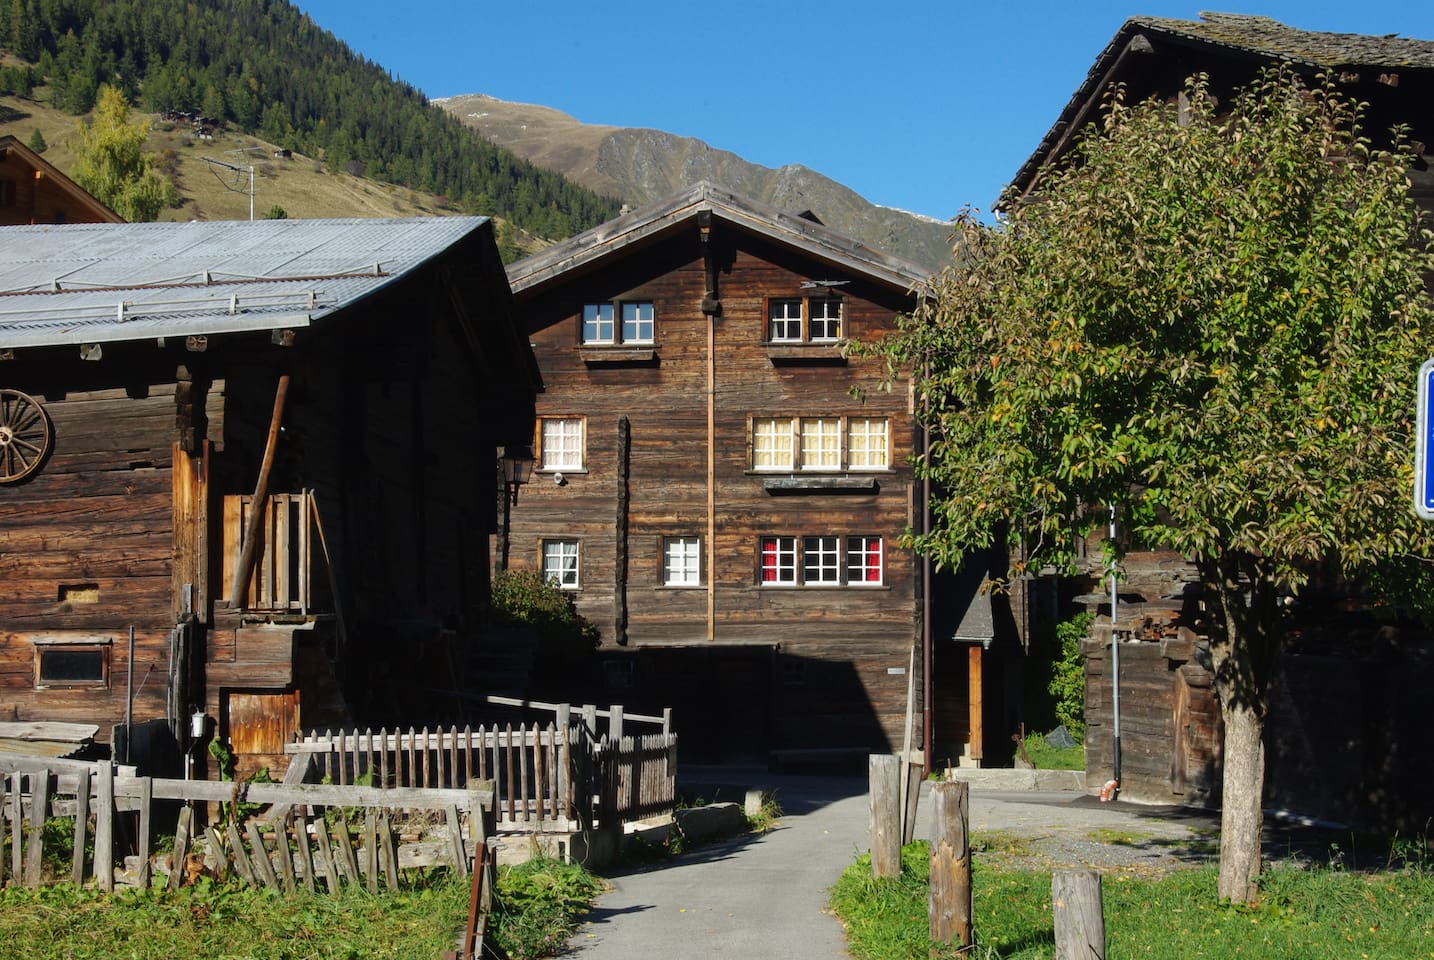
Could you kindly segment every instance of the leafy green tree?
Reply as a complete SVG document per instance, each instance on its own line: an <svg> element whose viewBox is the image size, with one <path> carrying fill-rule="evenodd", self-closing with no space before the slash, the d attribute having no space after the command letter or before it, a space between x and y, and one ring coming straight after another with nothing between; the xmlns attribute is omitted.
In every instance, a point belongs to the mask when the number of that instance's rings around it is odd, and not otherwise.
<svg viewBox="0 0 1434 960"><path fill-rule="evenodd" d="M148 131L144 122L133 123L129 121L130 108L122 93L113 87L101 86L98 102L90 122L78 126L80 143L72 172L73 180L129 222L152 221L165 206L175 204L178 199L174 185L153 168L152 159L142 150Z"/></svg>
<svg viewBox="0 0 1434 960"><path fill-rule="evenodd" d="M48 149L48 145L42 133L39 128L35 128L32 132L27 144L29 148L37 154L42 154Z"/></svg>
<svg viewBox="0 0 1434 960"><path fill-rule="evenodd" d="M1117 504L1124 530L1134 542L1176 550L1194 561L1206 600L1210 648L1225 732L1219 896L1238 902L1253 900L1259 871L1265 723L1288 597L1320 569L1350 574L1433 554L1430 534L1412 513L1412 375L1429 350L1431 308L1422 273L1434 266L1430 235L1408 195L1406 156L1372 149L1359 126L1361 112L1324 83L1308 87L1287 75L1267 74L1219 108L1197 77L1176 102L1110 103L1106 120L1036 195L994 228L960 217L954 263L933 282L931 299L892 337L870 347L916 378L918 397L936 440L921 470L942 492L931 534L910 536L909 543L948 567L1003 538L1026 545L1028 569L1071 567L1077 542L1105 521L1104 504Z"/></svg>

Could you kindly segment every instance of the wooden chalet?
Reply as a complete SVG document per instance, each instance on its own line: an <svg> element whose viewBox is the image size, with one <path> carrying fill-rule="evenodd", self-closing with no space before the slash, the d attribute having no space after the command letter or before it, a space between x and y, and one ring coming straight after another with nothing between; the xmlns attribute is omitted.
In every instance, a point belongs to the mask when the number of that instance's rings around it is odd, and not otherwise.
<svg viewBox="0 0 1434 960"><path fill-rule="evenodd" d="M509 292L488 219L432 219L102 224L0 228L0 722L89 722L120 754L143 764L145 733L164 726L183 740L194 713L241 757L241 769L282 763L282 747L299 728L348 721L373 724L441 719L432 688L452 688L456 650L482 624L488 592L487 544L498 514L496 448L530 436L537 375L531 352L513 322Z"/></svg>
<svg viewBox="0 0 1434 960"><path fill-rule="evenodd" d="M84 223L121 223L123 219L11 134L0 136L0 226L35 224Z"/></svg>
<svg viewBox="0 0 1434 960"><path fill-rule="evenodd" d="M1420 828L1434 812L1434 752L1420 732L1428 721L1424 700L1434 677L1434 643L1426 633L1376 621L1358 599L1310 589L1294 608L1291 638L1274 681L1267 744L1266 807L1343 823ZM1099 123L1107 95L1119 85L1130 103L1179 96L1186 78L1203 72L1221 99L1253 80L1262 68L1281 65L1311 78L1327 74L1347 96L1365 103L1364 131L1378 146L1390 146L1389 130L1401 124L1418 151L1408 172L1411 195L1423 208L1434 211L1434 40L1301 31L1263 16L1202 12L1199 22L1144 16L1128 19L1101 53L1059 118L1009 186L1002 203L1009 207L1039 193L1044 173L1061 162L1086 128ZM1151 801L1211 805L1219 801L1222 736L1207 647L1199 635L1198 576L1182 557L1166 551L1131 550L1126 557L1114 632L1121 640L1122 795ZM1084 602L1102 617L1083 649L1087 659L1087 781L1094 789L1113 773L1111 622L1095 562L1088 578L1063 585L1042 577L1015 604L1022 609L1040 609L1057 597Z"/></svg>
<svg viewBox="0 0 1434 960"><path fill-rule="evenodd" d="M685 759L817 760L904 749L908 704L913 708L912 747L923 745L923 663L930 650L925 563L897 544L901 533L922 523L924 498L908 460L922 442L908 383L883 391L881 363L848 355L848 340L878 338L914 305L928 271L835 234L810 218L771 210L706 182L617 219L509 266L509 278L544 378L534 438L535 469L494 552L498 564L539 571L573 594L577 610L601 629L600 666L568 696L605 702L674 705ZM964 705L966 652L961 650L959 685ZM952 737L965 744L967 716Z"/></svg>

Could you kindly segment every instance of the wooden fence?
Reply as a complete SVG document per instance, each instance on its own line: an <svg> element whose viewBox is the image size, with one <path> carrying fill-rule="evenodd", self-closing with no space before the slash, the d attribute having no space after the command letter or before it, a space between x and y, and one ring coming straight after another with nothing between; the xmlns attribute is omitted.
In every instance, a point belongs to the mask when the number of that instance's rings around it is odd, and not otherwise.
<svg viewBox="0 0 1434 960"><path fill-rule="evenodd" d="M497 830L501 833L573 833L670 815L676 806L677 737L673 732L595 739L591 723L566 711L559 714L572 723L493 728L404 731L326 731L307 734L284 749L293 757L289 781L326 779L339 784L362 783L381 788L460 788L473 781L491 781L494 785Z"/></svg>
<svg viewBox="0 0 1434 960"><path fill-rule="evenodd" d="M169 801L169 813L177 818L173 851L160 865L171 888L202 874L240 877L250 884L285 890L323 888L336 895L344 885L398 888L402 870L446 864L463 877L471 875L479 848L494 831L492 785L474 782L471 789L412 788L387 790L353 785L240 783L135 777L106 761L93 764L0 755L0 832L9 846L9 857L0 859L0 877L35 888L48 879L83 883L91 876L99 890L110 891L117 885L150 887L154 864L152 857L157 805ZM71 820L73 843L68 875L45 874L46 824L56 817ZM194 804L223 804L231 814L247 803L267 807L263 816L227 819L219 825L194 826ZM116 859L121 846L132 855ZM93 844L92 860L86 862L86 849Z"/></svg>

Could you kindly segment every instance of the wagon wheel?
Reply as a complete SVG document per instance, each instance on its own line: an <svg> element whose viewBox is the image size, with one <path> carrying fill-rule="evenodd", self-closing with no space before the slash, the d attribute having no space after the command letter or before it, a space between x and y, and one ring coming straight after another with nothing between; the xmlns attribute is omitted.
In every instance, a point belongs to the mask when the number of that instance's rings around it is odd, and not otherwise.
<svg viewBox="0 0 1434 960"><path fill-rule="evenodd" d="M48 417L38 401L28 395L12 389L0 389L0 484L16 483L36 471L50 451L53 439L52 428Z"/></svg>

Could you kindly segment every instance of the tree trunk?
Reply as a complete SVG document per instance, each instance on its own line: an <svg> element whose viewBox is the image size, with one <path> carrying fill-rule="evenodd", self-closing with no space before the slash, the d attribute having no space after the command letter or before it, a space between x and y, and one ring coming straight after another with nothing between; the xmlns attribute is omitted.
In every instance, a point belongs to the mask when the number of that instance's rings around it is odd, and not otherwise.
<svg viewBox="0 0 1434 960"><path fill-rule="evenodd" d="M1260 872L1263 818L1262 805L1265 770L1264 731L1272 675L1279 648L1281 616L1273 580L1257 557L1233 552L1201 567L1205 585L1214 601L1210 634L1212 663L1224 727L1220 862L1217 890L1219 898L1234 903L1254 903L1258 893L1256 885Z"/></svg>
<svg viewBox="0 0 1434 960"><path fill-rule="evenodd" d="M1260 872L1263 817L1262 803L1265 762L1263 739L1263 720L1257 712L1237 702L1222 698L1221 708L1224 724L1223 782L1221 808L1220 863L1217 892L1220 899L1236 903L1253 903L1257 897L1256 882Z"/></svg>

